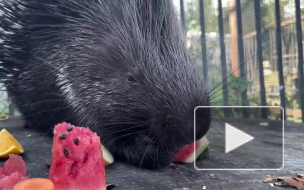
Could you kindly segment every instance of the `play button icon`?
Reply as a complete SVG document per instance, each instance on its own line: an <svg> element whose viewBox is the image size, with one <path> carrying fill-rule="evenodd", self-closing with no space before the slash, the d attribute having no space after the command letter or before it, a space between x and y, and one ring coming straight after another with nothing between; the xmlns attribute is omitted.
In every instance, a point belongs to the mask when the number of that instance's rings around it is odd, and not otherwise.
<svg viewBox="0 0 304 190"><path fill-rule="evenodd" d="M225 124L225 153L228 153L233 150L245 144L254 139L255 138L248 134L226 123Z"/></svg>
<svg viewBox="0 0 304 190"><path fill-rule="evenodd" d="M199 158L193 162L196 170L278 170L284 167L284 136L284 109L280 107L257 107L251 106L247 107L237 106L201 106L194 110L195 117L194 120L194 131L199 128L204 128L203 122L195 122L199 120L204 121L205 117L205 113L212 111L212 118L210 128L207 133L206 136L209 142L207 150L202 153L197 151L195 155L201 154ZM266 112L269 114L268 118L262 118L262 113Z"/></svg>

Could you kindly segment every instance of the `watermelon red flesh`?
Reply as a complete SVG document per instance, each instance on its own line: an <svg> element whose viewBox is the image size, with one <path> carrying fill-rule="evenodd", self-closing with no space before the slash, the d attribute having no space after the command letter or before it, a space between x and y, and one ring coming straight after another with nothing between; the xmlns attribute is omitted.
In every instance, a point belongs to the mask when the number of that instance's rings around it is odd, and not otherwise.
<svg viewBox="0 0 304 190"><path fill-rule="evenodd" d="M199 140L195 142L195 146L196 150L194 153L194 143L187 145L184 147L179 151L175 153L173 162L189 163L192 163L197 159L199 155L203 153L206 148L208 147L209 143L209 142L206 136L204 136ZM194 154L195 152L195 156Z"/></svg>
<svg viewBox="0 0 304 190"><path fill-rule="evenodd" d="M26 174L26 166L24 161L21 156L12 154L11 155L10 153L9 158L4 164L4 175L8 176L17 171L18 172L22 175L25 176Z"/></svg>
<svg viewBox="0 0 304 190"><path fill-rule="evenodd" d="M193 154L194 152L194 143L187 145L184 147L179 151L175 153L174 161L177 162L182 162L186 160L187 158L188 160L189 155ZM196 147L197 149L200 143L199 142L199 141L194 142L196 143Z"/></svg>
<svg viewBox="0 0 304 190"><path fill-rule="evenodd" d="M29 178L25 176L24 176L20 173L19 172L15 172L11 174L11 175L3 177L4 178L0 178L0 189L3 190L12 190L14 186L15 185L22 180L27 179Z"/></svg>
<svg viewBox="0 0 304 190"><path fill-rule="evenodd" d="M5 177L4 172L4 168L1 168L0 166L0 178Z"/></svg>
<svg viewBox="0 0 304 190"><path fill-rule="evenodd" d="M4 190L2 189L8 190L13 189L14 185L24 179L28 179L28 177L26 175L26 168L25 163L22 158L21 156L17 155L10 154L9 157L9 159L4 163L4 167L2 168L0 168L0 190Z"/></svg>
<svg viewBox="0 0 304 190"><path fill-rule="evenodd" d="M106 188L105 168L102 154L100 138L88 128L82 127L75 127L70 131L67 129L72 126L65 122L55 126L54 131L52 155L52 163L49 174L50 180L54 183L56 190L67 190L65 189L74 190L105 190ZM66 138L58 138L64 134L66 134ZM75 139L78 139L78 143L75 143Z"/></svg>

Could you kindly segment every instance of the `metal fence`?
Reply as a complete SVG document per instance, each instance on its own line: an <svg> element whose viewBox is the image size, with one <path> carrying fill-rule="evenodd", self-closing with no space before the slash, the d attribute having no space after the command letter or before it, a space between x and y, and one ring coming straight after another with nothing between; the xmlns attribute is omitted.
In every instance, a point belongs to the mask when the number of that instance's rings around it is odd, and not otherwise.
<svg viewBox="0 0 304 190"><path fill-rule="evenodd" d="M303 47L302 30L304 17L302 13L304 4L302 0L219 0L211 1L216 9L217 17L211 24L215 28L211 33L207 26L210 26L210 19L208 16L210 9L205 4L211 0L174 0L178 5L181 21L184 28L187 33L187 45L190 51L193 53L204 78L208 79L211 91L211 101L213 105L241 105L245 106L250 105L272 106L279 105L285 109L285 119L296 121L303 122L304 110L303 57ZM192 13L186 6L190 1L195 4L199 12L197 19L199 30L194 30L188 25L187 16ZM273 3L273 9L267 10L274 22L272 23L263 22L263 12L261 4L266 1ZM6 91L1 91L5 100L1 100L0 111L4 109L11 115L15 115L15 109L8 101ZM283 18L281 4L287 4L292 16ZM260 117L264 118L268 118L273 114L271 109L266 112L260 113ZM229 6L223 4L229 2ZM247 116L245 111L242 115ZM248 8L245 10L245 4Z"/></svg>
<svg viewBox="0 0 304 190"><path fill-rule="evenodd" d="M200 31L193 32L192 28L187 26L187 14L190 14L185 7L190 0L179 0L180 16L184 27L187 33L188 47L192 50L204 77L208 79L212 90L212 100L216 94L214 105L219 105L230 106L237 105L246 106L250 105L269 106L273 106L277 105L282 106L285 110L284 118L295 121L303 122L304 114L304 99L303 56L302 21L304 18L300 0L274 0L264 1L256 0L252 1L242 0L230 0L224 7L222 3L228 1L217 0L213 1L217 10L217 23L213 23L215 29L211 33L206 32L206 22L210 19L206 14L210 9L206 8L206 1L202 0L196 0L199 8L199 15ZM261 3L272 3L273 9L268 10L269 17L273 18L273 23L261 23L266 16ZM269 118L273 113L271 109L267 111L263 110L259 117L265 118ZM244 108L243 114L246 118L248 116ZM200 54L194 52L195 49L199 49ZM248 32L251 28L254 31ZM287 10L290 15L286 15ZM284 3L284 9L281 7Z"/></svg>

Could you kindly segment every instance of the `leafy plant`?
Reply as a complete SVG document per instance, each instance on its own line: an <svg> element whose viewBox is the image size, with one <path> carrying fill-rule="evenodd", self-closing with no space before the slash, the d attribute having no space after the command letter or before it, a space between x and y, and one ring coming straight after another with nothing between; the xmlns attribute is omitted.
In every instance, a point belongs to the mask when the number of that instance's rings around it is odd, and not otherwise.
<svg viewBox="0 0 304 190"><path fill-rule="evenodd" d="M6 98L4 100L3 98L0 102L0 117L5 115L6 113L7 115L8 106L8 102Z"/></svg>
<svg viewBox="0 0 304 190"><path fill-rule="evenodd" d="M7 115L9 104L8 97L7 92L6 92L4 87L3 87L0 82L0 117L5 115L6 113Z"/></svg>
<svg viewBox="0 0 304 190"><path fill-rule="evenodd" d="M4 104L0 107L2 107L0 110L0 116L5 116L3 115L7 114L8 105L6 104Z"/></svg>
<svg viewBox="0 0 304 190"><path fill-rule="evenodd" d="M245 92L243 91L247 90L248 86L252 84L252 82L247 80L242 77L237 77L234 75L230 75L228 78L228 83L229 85L227 86L237 92Z"/></svg>
<svg viewBox="0 0 304 190"><path fill-rule="evenodd" d="M248 86L252 84L252 82L242 78L234 76L235 75L230 75L227 79L228 102L233 102L234 106L236 101L237 103L241 94L240 93L245 91L246 89L247 91ZM218 86L216 92L212 95L211 100L212 98L212 102L219 103L224 103L223 94L223 86L222 84Z"/></svg>

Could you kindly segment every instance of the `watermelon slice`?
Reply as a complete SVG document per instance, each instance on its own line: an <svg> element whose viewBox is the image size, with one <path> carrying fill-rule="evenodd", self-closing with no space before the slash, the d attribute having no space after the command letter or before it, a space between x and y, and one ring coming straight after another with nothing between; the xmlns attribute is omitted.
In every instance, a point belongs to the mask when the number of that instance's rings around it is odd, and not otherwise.
<svg viewBox="0 0 304 190"><path fill-rule="evenodd" d="M209 142L206 136L204 136L199 140L195 142L195 145L196 151L194 156L194 143L187 145L184 147L179 151L175 153L173 162L188 163L193 163L205 150L209 145Z"/></svg>
<svg viewBox="0 0 304 190"><path fill-rule="evenodd" d="M14 185L21 181L21 180L28 179L28 178L26 175L26 168L25 163L22 158L21 156L17 155L10 154L9 157L9 159L4 163L4 167L2 169L0 166L0 190L4 190L2 189L8 190L13 189Z"/></svg>
<svg viewBox="0 0 304 190"><path fill-rule="evenodd" d="M65 122L55 125L54 131L52 155L52 164L50 168L49 175L50 180L53 182L56 190L102 190L106 190L105 167L102 152L100 138L88 128L78 126L74 126L68 123Z"/></svg>

